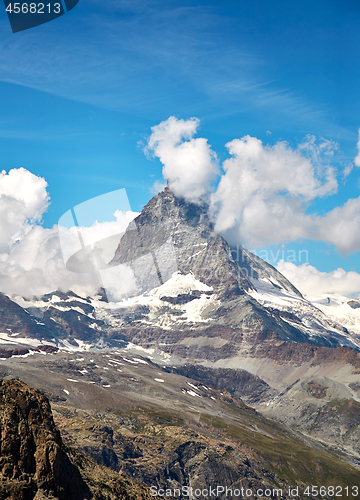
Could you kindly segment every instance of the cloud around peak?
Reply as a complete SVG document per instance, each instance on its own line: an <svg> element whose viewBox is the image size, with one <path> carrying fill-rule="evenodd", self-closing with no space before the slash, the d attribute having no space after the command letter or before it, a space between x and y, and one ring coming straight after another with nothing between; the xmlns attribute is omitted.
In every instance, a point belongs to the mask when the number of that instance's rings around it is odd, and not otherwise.
<svg viewBox="0 0 360 500"><path fill-rule="evenodd" d="M95 294L101 285L97 276L91 273L76 273L68 270L64 261L63 246L64 241L60 242L58 226L51 228L44 228L41 224L42 215L47 208L50 201L46 181L23 168L0 172L0 291L4 293L20 295L30 299L33 295L39 296L59 289L64 291L71 290L79 293L90 294ZM125 213L117 210L114 214L114 220L100 223L96 221L89 227L69 228L62 228L62 234L70 245L73 241L73 232L79 230L85 241L97 242L108 236L124 232L130 221L138 214L129 210ZM106 262L110 261L115 251L116 245L111 254L102 256Z"/></svg>
<svg viewBox="0 0 360 500"><path fill-rule="evenodd" d="M187 120L179 119L172 117L151 128L152 132L144 152L158 158L163 165L163 176L168 182L170 187L176 196L183 197L192 202L198 202L209 192L211 183L215 178L218 172L218 166L216 154L212 150L206 138L194 138L200 122L197 118L191 118Z"/></svg>
<svg viewBox="0 0 360 500"><path fill-rule="evenodd" d="M303 238L324 241L335 246L343 255L360 249L360 197L351 200L320 215L313 210L315 202L338 192L337 170L330 162L338 146L336 142L324 139L318 140L310 134L294 149L286 141L279 141L273 145L265 145L258 138L247 135L239 139L235 138L226 144L230 157L223 162L220 170L214 153L205 138L194 138L199 125L197 117L186 120L171 117L153 128L145 151L159 158L163 166L163 175L176 195L191 201L207 198L210 204L210 215L215 224L215 229L232 244L240 243L248 247L258 247L293 241ZM215 189L212 183L219 172L219 181ZM359 154L355 161L360 164Z"/></svg>
<svg viewBox="0 0 360 500"><path fill-rule="evenodd" d="M276 267L286 277L305 295L310 297L314 297L334 294L349 297L359 297L360 283L360 274L354 271L346 272L344 269L340 268L330 272L321 272L314 267L307 263L298 266L293 263L280 260Z"/></svg>
<svg viewBox="0 0 360 500"><path fill-rule="evenodd" d="M309 203L317 198L332 194L337 191L337 182L334 169L320 158L323 151L330 153L333 146L329 144L316 144L311 135L293 151L285 141L279 141L273 146L265 145L255 137L246 136L240 139L235 139L225 145L232 156L223 162L223 172L217 190L211 195L212 209L216 222L216 229L232 242L243 242L248 246L260 246L275 243L281 243L307 237L313 230L315 218L305 212Z"/></svg>

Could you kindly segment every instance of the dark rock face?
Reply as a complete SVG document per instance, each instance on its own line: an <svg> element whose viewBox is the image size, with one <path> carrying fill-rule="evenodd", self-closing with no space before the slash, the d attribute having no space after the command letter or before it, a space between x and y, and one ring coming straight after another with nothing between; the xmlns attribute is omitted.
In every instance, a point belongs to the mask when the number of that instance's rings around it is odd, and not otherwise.
<svg viewBox="0 0 360 500"><path fill-rule="evenodd" d="M214 231L206 215L206 208L185 201L174 196L167 187L162 193L152 199L144 208L141 213L133 222L121 240L111 264L132 263L142 291L151 288L171 277L172 273L178 270L183 274L193 273L196 279L215 288L219 292L231 291L233 295L241 295L245 291L253 288L249 280L232 258L230 247L223 238ZM156 258L158 266L157 273L153 270L154 262L152 257Z"/></svg>
<svg viewBox="0 0 360 500"><path fill-rule="evenodd" d="M200 298L201 294L201 292L196 290L187 294L180 294L175 297L171 297L163 296L159 299L166 302L168 302L171 304L180 305L185 304L192 301L193 300Z"/></svg>
<svg viewBox="0 0 360 500"><path fill-rule="evenodd" d="M0 292L0 331L11 335L48 341L52 341L58 339L65 339L73 337L82 340L90 341L98 338L99 334L104 328L104 323L96 319L94 313L94 307L90 304L74 300L63 302L62 301L56 302L56 307L50 303L46 308L36 307L32 307L25 309L5 295ZM63 298L71 298L75 295L71 291L67 294L60 292L55 292L42 298L45 302L49 302L52 295L60 293ZM38 346L40 350L49 349L49 346Z"/></svg>
<svg viewBox="0 0 360 500"><path fill-rule="evenodd" d="M351 308L355 309L360 308L360 302L356 301L351 300L353 301L348 301L347 303Z"/></svg>
<svg viewBox="0 0 360 500"><path fill-rule="evenodd" d="M41 324L37 319L33 317L21 307L10 299L5 294L0 293L0 331L10 334L20 334L25 337L29 336L30 337L37 338L41 337L47 339L51 338L49 333L45 326Z"/></svg>
<svg viewBox="0 0 360 500"><path fill-rule="evenodd" d="M0 421L1 432L0 453L0 484L1 498L15 498L19 500L33 498L39 490L60 498L91 498L90 490L84 482L77 468L72 463L67 456L59 434L52 419L49 402L40 392L29 388L19 380L8 381L4 380L0 382L0 401L1 406Z"/></svg>
<svg viewBox="0 0 360 500"><path fill-rule="evenodd" d="M75 293L71 291L71 290L67 292L63 292L59 290L56 290L56 291L42 296L42 300L45 302L51 302L53 295L55 295L61 299L61 300L74 299L72 300L80 299L80 297ZM90 301L88 298L88 302L90 303Z"/></svg>
<svg viewBox="0 0 360 500"><path fill-rule="evenodd" d="M257 376L252 374L245 370L241 369L219 369L209 368L199 365L185 365L176 367L170 367L165 370L179 374L198 381L206 385L208 385L220 390L225 390L248 403L257 403L265 399L265 400L277 394L267 383Z"/></svg>
<svg viewBox="0 0 360 500"><path fill-rule="evenodd" d="M73 336L76 338L90 340L98 335L98 331L101 331L103 323L87 315L95 310L91 305L76 301L56 303L64 308L64 310L49 306L45 312L38 308L31 308L27 310L20 306L4 294L0 293L0 331L12 335L48 341L59 338L67 338ZM80 313L70 307L76 307L81 309L84 313ZM19 353L14 352L13 355L20 354L26 354L26 351ZM94 323L98 328L93 328Z"/></svg>
<svg viewBox="0 0 360 500"><path fill-rule="evenodd" d="M90 430L95 440L99 441L102 445L95 447L84 447L83 450L86 454L91 456L100 463L115 470L119 470L118 463L118 459L116 454L113 450L114 443L113 434L113 430L107 426L93 426Z"/></svg>
<svg viewBox="0 0 360 500"><path fill-rule="evenodd" d="M35 499L72 500L99 499L97 500L135 499L148 498L147 490L131 482L101 468L94 462L75 451L66 448L54 423L48 399L40 391L32 389L19 380L0 380L0 498L12 500L31 500Z"/></svg>
<svg viewBox="0 0 360 500"><path fill-rule="evenodd" d="M352 365L357 371L359 374L360 364L360 353L353 349L342 347L338 347L334 349L322 346L318 346L307 343L296 344L298 343L283 343L283 344L269 347L259 346L256 350L257 357L262 358L267 358L276 360L280 364L292 363L298 365L307 361L311 360L312 365L317 365L335 362L348 363Z"/></svg>
<svg viewBox="0 0 360 500"><path fill-rule="evenodd" d="M29 353L29 349L25 348L10 348L8 349L0 348L0 358L10 358L13 356L23 356ZM48 345L41 345L36 348L31 348L35 352L40 352L40 351L48 353L54 353L58 351L59 350L55 347Z"/></svg>

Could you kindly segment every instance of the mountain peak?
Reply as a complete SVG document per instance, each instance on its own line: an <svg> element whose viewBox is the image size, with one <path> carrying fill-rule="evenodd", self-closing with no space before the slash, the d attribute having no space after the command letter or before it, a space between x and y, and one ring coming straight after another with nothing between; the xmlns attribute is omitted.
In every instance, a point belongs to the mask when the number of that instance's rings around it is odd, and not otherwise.
<svg viewBox="0 0 360 500"><path fill-rule="evenodd" d="M204 202L197 204L188 201L181 197L177 197L169 187L165 187L164 190L159 193L155 196L146 204L141 213L135 220L137 224L147 223L150 216L152 221L152 222L159 223L164 222L167 226L171 225L174 226L179 219L193 226L203 222L211 226L212 225L208 217L208 205Z"/></svg>
<svg viewBox="0 0 360 500"><path fill-rule="evenodd" d="M140 214L131 224L121 240L111 264L116 265L126 263L130 265L134 271L141 290L152 288L163 283L172 276L175 271L185 275L191 273L201 282L214 287L218 293L239 295L254 287L233 259L230 248L226 241L216 232L208 216L208 206L204 204L197 204L189 202L182 198L177 197L167 186L163 191L149 201Z"/></svg>

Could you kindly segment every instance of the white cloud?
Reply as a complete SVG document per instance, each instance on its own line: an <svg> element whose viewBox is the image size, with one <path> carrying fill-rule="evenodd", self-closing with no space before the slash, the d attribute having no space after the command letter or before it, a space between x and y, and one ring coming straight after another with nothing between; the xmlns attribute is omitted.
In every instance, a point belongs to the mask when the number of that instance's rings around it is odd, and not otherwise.
<svg viewBox="0 0 360 500"><path fill-rule="evenodd" d="M204 197L210 197L210 215L215 224L215 229L232 245L240 243L247 247L258 247L295 241L301 238L324 241L335 246L343 255L360 249L360 198L349 200L341 207L337 207L325 214L309 213L309 207L316 200L336 193L338 188L337 171L329 162L338 148L337 142L324 139L318 140L310 134L294 149L282 140L271 146L254 137L248 136L230 141L226 145L231 156L222 163L223 171L216 192L211 193L211 182L217 174L216 156L204 138L193 139L199 124L199 119L180 120L171 117L153 128L145 151L153 153L163 164L163 174L174 194L195 202ZM349 164L342 172L344 180L352 172ZM360 165L360 152L355 161ZM360 135L357 147L360 151ZM156 189L162 186L157 182Z"/></svg>
<svg viewBox="0 0 360 500"><path fill-rule="evenodd" d="M216 221L216 229L228 239L230 243L242 242L246 246L265 246L269 244L293 241L299 238L316 237L316 218L305 213L308 203L317 198L334 193L337 189L335 170L324 160L324 156L330 156L336 145L324 140L318 146L311 135L293 151L286 142L279 142L272 146L264 146L260 140L254 137L246 136L241 139L235 139L226 145L231 155L223 164L224 173L221 179L216 192L211 196L213 217Z"/></svg>
<svg viewBox="0 0 360 500"><path fill-rule="evenodd" d="M316 237L331 244L334 244L343 255L355 251L360 250L360 197L355 199L350 199L341 207L336 207L325 215L325 216L317 220L317 228Z"/></svg>
<svg viewBox="0 0 360 500"><path fill-rule="evenodd" d="M122 265L123 264L106 269L101 272L101 276L104 288L105 288L108 300L114 302L120 301L126 294L134 293L137 289L137 284L134 270L130 266Z"/></svg>
<svg viewBox="0 0 360 500"><path fill-rule="evenodd" d="M158 194L159 192L163 191L167 184L165 181L156 180L150 190L152 196L154 196Z"/></svg>
<svg viewBox="0 0 360 500"><path fill-rule="evenodd" d="M313 297L324 295L342 295L347 297L360 294L360 274L353 271L347 272L340 268L328 273L319 271L314 267L306 263L298 266L292 263L281 260L277 265L277 269L287 278L305 295Z"/></svg>
<svg viewBox="0 0 360 500"><path fill-rule="evenodd" d="M48 229L37 224L15 244L11 248L8 254L3 254L0 263L0 290L4 293L21 295L25 297L40 296L58 289L65 291L70 290L83 294L94 295L103 284L98 273L74 272L67 269L62 250L64 239L67 235L71 245L73 234L79 230L86 240L96 242L93 246L100 255L100 261L107 263L112 259L120 239L120 234L124 232L130 218L135 217L138 213L131 212L132 217L128 213L122 217L118 216L118 220L113 222L96 223L88 228L62 228L62 240L60 245L58 226ZM121 290L129 290L132 286L132 280L127 284L118 279L117 295L121 295ZM123 266L122 280L126 281L130 274ZM111 282L113 295L115 295L115 284ZM119 271L117 271L117 278L119 278ZM77 269L81 271L81 266ZM115 267L112 274L116 271Z"/></svg>
<svg viewBox="0 0 360 500"><path fill-rule="evenodd" d="M95 222L91 227L65 228L61 230L62 240L60 245L58 226L47 230L38 224L49 203L49 197L46 191L46 181L23 168L11 170L7 175L3 170L0 177L0 292L11 294L17 294L27 297L44 294L59 289L65 291L71 289L77 293L94 294L102 284L97 274L72 272L66 268L62 250L62 246L73 242L79 230L85 244L95 244L98 253L104 262L108 263L113 256L120 239L120 234L124 232L130 221L138 214L130 211L125 212L115 211L115 221L99 223ZM65 254L71 255L77 249L65 248Z"/></svg>
<svg viewBox="0 0 360 500"><path fill-rule="evenodd" d="M46 181L23 168L9 170L9 174L4 171L0 172L0 253L8 251L11 245L29 231L34 223L38 222L41 218L48 205L49 199L46 189L47 185Z"/></svg>
<svg viewBox="0 0 360 500"><path fill-rule="evenodd" d="M359 167L360 167L360 128L359 130L359 139L357 143L357 145L358 153L354 160L354 164Z"/></svg>
<svg viewBox="0 0 360 500"><path fill-rule="evenodd" d="M353 170L354 165L352 163L348 163L350 164L346 165L343 171L343 178L345 179L350 175Z"/></svg>
<svg viewBox="0 0 360 500"><path fill-rule="evenodd" d="M216 156L205 138L193 138L199 125L199 121L196 117L188 120L178 119L172 116L167 120L152 128L152 133L148 141L145 151L159 158L163 166L163 177L168 180L169 186L176 196L184 197L188 200L194 202L198 202L204 195L208 194L211 182L215 177L218 171Z"/></svg>
<svg viewBox="0 0 360 500"><path fill-rule="evenodd" d="M56 225L51 229L45 229L37 225L32 228L25 236L12 247L8 255L2 257L0 264L0 289L3 293L16 294L29 298L34 295L38 296L59 289L65 291L71 289L77 292L94 293L99 286L93 275L80 274L74 273L66 269L61 250L58 233Z"/></svg>

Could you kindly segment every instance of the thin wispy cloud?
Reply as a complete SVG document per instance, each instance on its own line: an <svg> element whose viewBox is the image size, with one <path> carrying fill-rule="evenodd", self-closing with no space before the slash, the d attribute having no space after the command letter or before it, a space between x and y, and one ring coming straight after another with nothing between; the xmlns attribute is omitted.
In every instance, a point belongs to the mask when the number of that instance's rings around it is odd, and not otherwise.
<svg viewBox="0 0 360 500"><path fill-rule="evenodd" d="M145 108L147 114L189 99L195 106L198 96L202 96L208 100L207 112L211 113L211 106L224 105L231 108L233 102L264 109L289 116L296 121L307 121L322 118L323 112L306 98L298 95L294 89L284 89L282 82L274 83L268 62L262 55L236 40L232 34L214 39L213 33L217 31L233 33L238 19L218 16L210 7L180 7L173 2L165 6L157 2L141 2L141 7L124 2L110 3L99 10L97 2L90 3L94 10L77 7L77 16L69 17L64 24L58 21L52 25L53 32L46 33L46 27L37 28L42 36L34 36L34 32L25 33L18 37L0 36L2 50L0 54L0 77L2 81L15 83L64 97L116 110L136 112Z"/></svg>

